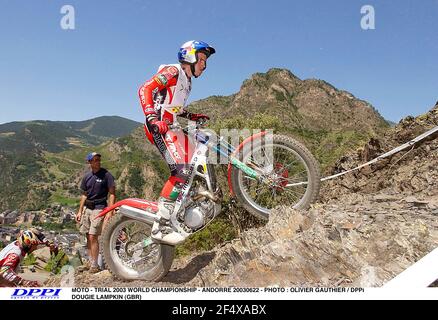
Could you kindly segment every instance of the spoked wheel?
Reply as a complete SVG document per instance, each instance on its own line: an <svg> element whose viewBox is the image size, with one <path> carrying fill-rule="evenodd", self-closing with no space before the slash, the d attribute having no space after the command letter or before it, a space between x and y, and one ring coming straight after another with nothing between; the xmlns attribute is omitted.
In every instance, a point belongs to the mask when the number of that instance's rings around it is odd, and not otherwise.
<svg viewBox="0 0 438 320"><path fill-rule="evenodd" d="M167 245L154 243L150 239L151 226L146 223L124 217L120 215L115 215L109 222L102 235L101 249L102 247L105 262L111 272L118 278L124 280L142 280L157 281L166 275L170 268L174 257L174 247Z"/></svg>
<svg viewBox="0 0 438 320"><path fill-rule="evenodd" d="M252 148L244 148L238 159L262 175L263 179L259 180L249 176L242 171L234 167L232 173L232 184L235 195L243 206L252 214L263 219L268 219L271 210L279 205L285 205L297 209L307 209L318 197L320 185L320 175L319 164L309 151L301 144L290 137L279 135L273 135L272 141L267 141L263 138L253 141Z"/></svg>

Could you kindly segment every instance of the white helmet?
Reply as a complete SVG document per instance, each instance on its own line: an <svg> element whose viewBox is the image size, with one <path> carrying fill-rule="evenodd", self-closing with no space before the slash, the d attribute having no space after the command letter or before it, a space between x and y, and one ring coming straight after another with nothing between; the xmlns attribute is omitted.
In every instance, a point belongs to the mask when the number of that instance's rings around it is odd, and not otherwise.
<svg viewBox="0 0 438 320"><path fill-rule="evenodd" d="M20 247L24 250L26 251L28 250L34 246L40 244L41 242L39 238L34 230L24 230L26 231L21 231L17 239Z"/></svg>
<svg viewBox="0 0 438 320"><path fill-rule="evenodd" d="M183 44L179 50L178 55L178 59L180 63L185 64L190 64L193 76L195 72L194 66L198 61L198 53L201 52L206 54L207 58L216 52L216 50L205 42L192 40L187 42Z"/></svg>

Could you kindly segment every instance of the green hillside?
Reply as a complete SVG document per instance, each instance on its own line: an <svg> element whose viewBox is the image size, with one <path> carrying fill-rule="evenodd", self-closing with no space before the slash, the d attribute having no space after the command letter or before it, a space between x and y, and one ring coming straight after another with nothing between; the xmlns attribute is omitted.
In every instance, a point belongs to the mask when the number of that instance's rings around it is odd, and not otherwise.
<svg viewBox="0 0 438 320"><path fill-rule="evenodd" d="M62 179L66 178L67 172L73 173L71 166L84 166L84 160L85 154L102 144L118 135L125 136L140 126L140 123L118 117L102 117L85 121L78 122L44 121L14 122L0 125L0 182L3 186L0 190L0 210L12 208L32 210L43 208L55 199L62 199L63 192L58 191L59 187L64 184ZM70 152L76 156L68 154L64 157L63 152Z"/></svg>
<svg viewBox="0 0 438 320"><path fill-rule="evenodd" d="M141 124L118 117L102 117L80 122L55 122L45 121L17 122L0 125L0 181L3 187L0 191L0 209L37 209L55 203L77 206L80 179L88 168L84 160L85 155L93 149L103 154L102 165L113 173L117 181L118 198L133 197L155 199L169 173L166 164L154 147L145 139ZM335 88L325 81L312 79L302 81L288 70L272 69L265 73L257 73L243 83L239 92L230 96L214 96L192 103L188 111L208 113L211 117L209 126L218 132L222 128L274 129L275 132L290 135L304 142L320 162L323 168L328 168L347 151L355 150L371 137L380 135L388 129L389 125L369 103L358 99L349 93Z"/></svg>

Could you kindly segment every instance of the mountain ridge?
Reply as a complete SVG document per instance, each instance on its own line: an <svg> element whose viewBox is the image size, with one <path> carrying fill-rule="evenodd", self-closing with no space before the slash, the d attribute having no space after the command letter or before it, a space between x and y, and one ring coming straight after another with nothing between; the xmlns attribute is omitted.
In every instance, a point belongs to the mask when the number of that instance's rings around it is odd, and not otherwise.
<svg viewBox="0 0 438 320"><path fill-rule="evenodd" d="M271 68L265 73L255 73L248 79L244 81L239 91L229 96L214 96L192 103L193 107L204 112L210 111L215 119L236 113L248 116L257 111L265 114L267 109L272 108L274 103L278 107L269 111L275 114L282 114L288 125L298 128L303 126L315 131L323 129L343 129L360 128L372 133L379 132L381 127L389 127L388 123L371 104L354 96L345 90L339 90L326 81L318 79L310 79L302 80L293 74L289 69ZM223 107L220 114L211 108L215 102ZM354 126L346 126L352 122Z"/></svg>
<svg viewBox="0 0 438 320"><path fill-rule="evenodd" d="M140 123L117 116L103 116L87 120L81 121L51 121L47 120L17 121L7 123L0 125L0 145L4 151L10 149L20 150L35 147L42 150L57 152L70 148L68 138L78 138L91 145L100 143L109 138L113 138L129 134L133 130L141 125Z"/></svg>
<svg viewBox="0 0 438 320"><path fill-rule="evenodd" d="M40 120L29 123L16 122L0 126L0 149L9 148L9 158L5 159L7 152L0 152L0 163L9 169L0 174L0 180L7 189L0 191L0 209L10 209L9 205L18 205L22 208L36 208L37 204L55 201L72 202L79 177L87 168L85 163L82 167L73 163L81 163L86 153L92 149L102 153L104 167L106 161L118 180L120 196L154 197L168 171L165 162L160 157L154 147L145 138L140 127L141 123L132 122L132 126L137 128L131 136L118 131L119 138L109 137L113 133L105 129L117 130L116 121L124 118L103 116L89 120L58 122ZM323 168L328 168L346 151L366 142L369 137L378 135L385 131L389 126L386 122L370 104L357 99L346 91L341 91L325 81L312 79L302 81L287 69L273 68L264 73L256 73L243 82L239 92L228 96L213 96L190 104L187 109L192 112L202 112L211 115L210 127L218 132L222 128L274 129L275 132L293 136L304 143L318 159ZM141 186L146 183L145 177L153 187ZM14 184L14 180L20 183L23 190ZM26 201L20 201L20 197L26 197ZM16 134L12 134L15 125ZM355 113L350 110L360 110Z"/></svg>
<svg viewBox="0 0 438 320"><path fill-rule="evenodd" d="M85 165L84 160L85 154L91 151L104 142L115 138L117 134L127 135L142 124L131 120L118 117L105 116L83 121L52 121L38 120L22 122L12 122L0 126L0 181L3 187L0 191L0 209L37 209L43 206L47 206L53 194L54 186L59 183L57 173L60 169L50 169L60 167L70 167L68 161L62 161L49 156L70 150L75 150L82 152L81 161ZM113 130L112 126L118 129Z"/></svg>

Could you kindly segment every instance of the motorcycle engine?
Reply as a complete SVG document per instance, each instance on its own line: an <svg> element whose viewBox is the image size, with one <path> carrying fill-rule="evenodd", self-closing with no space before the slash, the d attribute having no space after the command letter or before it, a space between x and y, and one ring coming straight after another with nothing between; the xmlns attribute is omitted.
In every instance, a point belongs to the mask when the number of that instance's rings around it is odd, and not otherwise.
<svg viewBox="0 0 438 320"><path fill-rule="evenodd" d="M185 226L194 231L195 231L205 226L214 216L215 208L215 204L210 200L206 200L198 201L188 200L190 201L185 210L185 212L182 220L184 221ZM201 185L197 185L192 191L191 195L193 196L197 194L202 191L207 190Z"/></svg>
<svg viewBox="0 0 438 320"><path fill-rule="evenodd" d="M211 212L213 209L213 205L206 201L196 203L196 205L186 209L184 217L184 222L186 226L193 230L201 229L207 223L209 219L207 219L211 216Z"/></svg>

